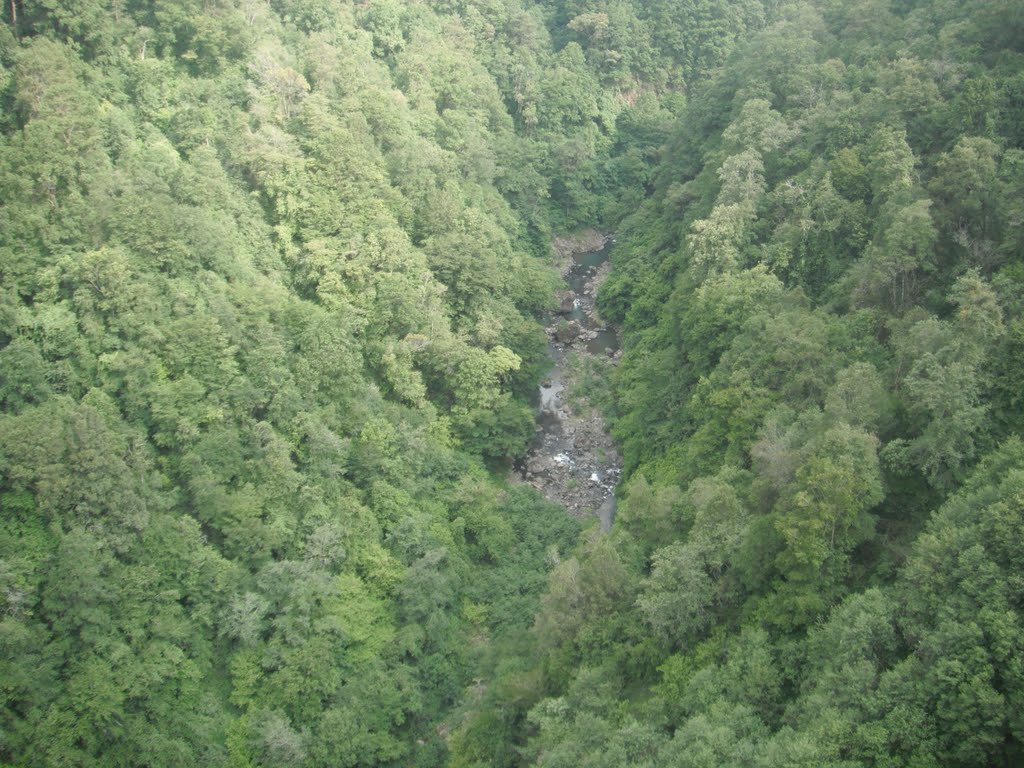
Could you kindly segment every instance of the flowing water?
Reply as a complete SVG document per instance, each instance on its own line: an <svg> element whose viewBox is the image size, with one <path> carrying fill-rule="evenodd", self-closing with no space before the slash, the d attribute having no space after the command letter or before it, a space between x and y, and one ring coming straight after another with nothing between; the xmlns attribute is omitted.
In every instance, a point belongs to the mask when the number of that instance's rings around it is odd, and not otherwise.
<svg viewBox="0 0 1024 768"><path fill-rule="evenodd" d="M594 302L598 287L609 269L608 258L614 241L608 238L601 249L573 254L563 273L569 292L559 295L564 306L545 320L553 369L539 388L538 433L529 453L518 469L522 479L538 488L549 499L564 506L572 513L581 517L598 516L604 529L611 526L615 508L614 488L621 474L621 462L600 414L574 387L583 366L598 371L598 375L607 375L618 360L619 341L616 329L602 322L596 312Z"/></svg>

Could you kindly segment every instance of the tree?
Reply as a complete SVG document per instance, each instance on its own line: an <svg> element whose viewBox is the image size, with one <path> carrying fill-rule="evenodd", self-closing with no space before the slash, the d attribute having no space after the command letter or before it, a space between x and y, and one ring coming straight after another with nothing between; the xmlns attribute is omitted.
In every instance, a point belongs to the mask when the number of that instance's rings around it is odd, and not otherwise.
<svg viewBox="0 0 1024 768"><path fill-rule="evenodd" d="M797 130L788 126L783 116L773 109L770 102L765 99L750 99L743 104L738 115L722 134L723 141L737 149L766 154L777 150L797 136Z"/></svg>
<svg viewBox="0 0 1024 768"><path fill-rule="evenodd" d="M915 182L915 171L916 159L907 141L906 132L883 126L875 132L868 145L868 155L870 159L867 170L875 207L886 201L895 201L912 189Z"/></svg>
<svg viewBox="0 0 1024 768"><path fill-rule="evenodd" d="M679 488L674 486L652 486L642 474L634 477L627 486L628 494L618 504L616 510L616 525L626 530L641 543L644 550L648 554L662 543L683 531L692 521L683 509L683 495Z"/></svg>
<svg viewBox="0 0 1024 768"><path fill-rule="evenodd" d="M699 548L691 544L678 543L656 550L652 558L652 571L644 594L638 599L638 605L645 620L657 634L675 647L700 636L714 617L710 611L715 599L714 586Z"/></svg>
<svg viewBox="0 0 1024 768"><path fill-rule="evenodd" d="M935 268L933 250L938 234L930 215L931 200L920 200L909 205L882 213L882 220L888 223L881 237L869 246L858 270L861 276L854 298L878 301L897 315L916 302L923 278Z"/></svg>
<svg viewBox="0 0 1024 768"><path fill-rule="evenodd" d="M824 410L827 415L834 419L877 435L881 428L888 423L892 417L892 406L891 399L875 366L870 363L861 362L837 372L836 380L826 397Z"/></svg>
<svg viewBox="0 0 1024 768"><path fill-rule="evenodd" d="M982 373L979 367L990 346L1003 332L1001 312L990 287L975 274L969 273L956 282L951 297L959 305L955 324L946 324L933 318L920 321L911 327L901 346L913 362L905 380L910 413L918 419L920 434L908 446L912 460L919 465L934 486L943 490L950 489L976 455L975 436L984 423L986 408L981 402Z"/></svg>
<svg viewBox="0 0 1024 768"><path fill-rule="evenodd" d="M935 175L929 184L929 190L939 205L940 226L945 236L966 252L969 264L990 273L1000 255L996 251L996 239L1000 230L1000 184L997 174L999 149L990 139L962 137L952 150L939 158Z"/></svg>
<svg viewBox="0 0 1024 768"><path fill-rule="evenodd" d="M925 533L916 543L899 582L900 625L915 650L883 676L875 704L888 737L880 746L883 750L898 746L903 753L928 750L936 761L978 766L1014 760L1020 755L1019 724L1015 714L1022 689L1018 670L1021 653L1020 614L1010 596L1012 580L1007 569L1013 569L1020 558L1014 529L1020 526L1006 501L1019 492L1021 477L1021 445L1015 437L986 458L964 486L932 518Z"/></svg>
<svg viewBox="0 0 1024 768"><path fill-rule="evenodd" d="M787 547L779 556L779 567L791 578L813 578L828 558L842 559L856 546L872 535L873 519L866 513L883 498L877 454L877 440L863 432L844 425L830 428L807 449L807 457L796 470L794 481L780 501L775 524Z"/></svg>

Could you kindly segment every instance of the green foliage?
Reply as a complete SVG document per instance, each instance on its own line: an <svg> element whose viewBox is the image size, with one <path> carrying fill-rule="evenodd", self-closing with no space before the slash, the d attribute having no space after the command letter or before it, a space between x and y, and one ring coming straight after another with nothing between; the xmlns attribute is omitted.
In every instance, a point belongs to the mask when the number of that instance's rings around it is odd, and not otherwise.
<svg viewBox="0 0 1024 768"><path fill-rule="evenodd" d="M0 67L0 761L10 765L453 766L984 766L1022 762L1021 514L1024 347L1021 15L1014 3L562 0L343 4L321 0L130 2L4 3ZM616 230L614 269L598 300L602 316L622 325L626 350L601 392L626 462L615 531L580 536L580 524L501 476L534 436L531 398L548 358L538 315L549 308L557 278L548 255L551 231L585 224Z"/></svg>
<svg viewBox="0 0 1024 768"><path fill-rule="evenodd" d="M1005 541L1016 540L1020 369L1019 131L1008 117L1019 100L1020 50L980 7L926 2L793 4L778 7L644 4L638 40L682 52L671 75L691 84L645 183L618 226L613 272L598 298L602 315L623 324L627 344L611 386L610 416L626 462L615 530L603 545L591 542L557 566L535 628L547 688L529 713L532 736L519 736L526 760L536 765L805 766L999 765L1020 762L1022 734L1017 714L1020 588ZM590 61L609 60L618 4L551 4Z"/></svg>
<svg viewBox="0 0 1024 768"><path fill-rule="evenodd" d="M529 401L546 362L547 343L536 317L550 302L558 278L547 258L551 213L573 218L568 192L552 201L552 191L570 171L608 158L615 113L579 47L557 52L529 9L514 1L489 9L490 35L455 8L376 3L355 9L319 1L7 4L0 39L0 409L0 582L3 709L0 761L21 765L441 765L447 748L438 735L483 660L470 651L528 631L551 567L547 549L570 550L578 526L523 489L508 489L501 477L534 435ZM508 56L533 33L528 87ZM596 206L595 182L571 194Z"/></svg>

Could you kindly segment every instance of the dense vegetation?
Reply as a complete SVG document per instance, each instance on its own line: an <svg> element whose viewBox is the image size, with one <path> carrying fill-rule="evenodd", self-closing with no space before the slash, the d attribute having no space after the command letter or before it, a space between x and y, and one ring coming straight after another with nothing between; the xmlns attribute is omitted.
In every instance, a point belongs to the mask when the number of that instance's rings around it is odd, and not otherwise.
<svg viewBox="0 0 1024 768"><path fill-rule="evenodd" d="M621 0L368 0L12 0L0 31L0 762L16 766L772 766L987 766L1024 762L1024 260L1024 14L1015 0L822 0L818 2ZM603 313L623 325L627 347L607 403L628 472L614 532L601 536L502 476L534 432L528 400L545 368L546 340L536 320L555 293L548 238L583 224L616 228L615 271L599 297Z"/></svg>
<svg viewBox="0 0 1024 768"><path fill-rule="evenodd" d="M358 8L334 2L80 2L14 3L19 19L0 28L2 128L0 143L0 363L2 514L0 522L0 763L19 765L436 765L444 759L438 726L471 681L477 652L493 634L511 643L531 625L552 553L572 547L579 525L523 488L504 488L487 467L521 451L534 427L525 394L534 390L547 349L534 315L551 299L554 281L546 255L551 157L594 117L533 94L519 111L486 66L513 47L536 70L526 78L566 78L541 24L529 13L465 20L424 6L378 3ZM530 136L515 127L530 104L540 115Z"/></svg>
<svg viewBox="0 0 1024 768"><path fill-rule="evenodd" d="M1024 388L1024 19L1019 2L837 2L780 6L764 28L747 34L722 65L692 87L651 177L648 199L619 225L615 269L600 298L604 314L625 324L627 352L614 382L613 422L630 474L612 536L590 540L556 567L535 628L537 666L547 686L513 730L526 760L542 766L1006 766L1024 763L1024 495L1023 392ZM479 738L470 745L478 765L501 764ZM511 702L497 693L485 713L508 713Z"/></svg>

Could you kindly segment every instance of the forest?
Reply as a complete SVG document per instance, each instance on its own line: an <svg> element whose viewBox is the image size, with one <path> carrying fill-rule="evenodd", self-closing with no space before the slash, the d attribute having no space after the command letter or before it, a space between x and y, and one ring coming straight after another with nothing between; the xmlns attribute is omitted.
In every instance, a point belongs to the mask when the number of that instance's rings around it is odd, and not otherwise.
<svg viewBox="0 0 1024 768"><path fill-rule="evenodd" d="M962 768L1024 765L1024 3L998 0L5 0L0 34L0 767L301 768ZM611 275L597 297L601 315L621 329L623 360L589 383L626 463L612 530L573 517L509 474L534 437L537 387L551 365L542 321L560 287L551 238L588 227L615 233Z"/></svg>

